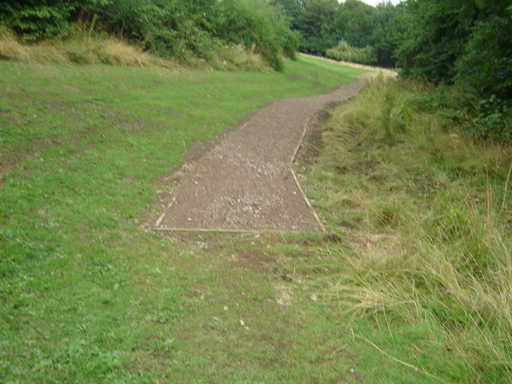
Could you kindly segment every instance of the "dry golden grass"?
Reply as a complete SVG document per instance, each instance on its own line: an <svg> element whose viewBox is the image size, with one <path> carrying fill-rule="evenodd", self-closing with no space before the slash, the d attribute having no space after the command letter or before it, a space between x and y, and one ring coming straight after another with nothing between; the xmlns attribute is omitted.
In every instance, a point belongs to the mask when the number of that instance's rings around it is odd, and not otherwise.
<svg viewBox="0 0 512 384"><path fill-rule="evenodd" d="M16 39L13 34L6 32L0 32L0 59L36 63L109 64L119 66L153 67L155 66L176 69L180 67L178 62L161 58L144 51L141 47L113 37L105 38L92 38L81 28L77 26L77 31L68 39L42 42L37 44L25 44ZM190 58L187 65L203 69L238 70L271 71L271 69L264 61L260 55L250 51L241 46L220 46L209 62L198 59Z"/></svg>
<svg viewBox="0 0 512 384"><path fill-rule="evenodd" d="M99 42L97 49L101 56L105 58L110 64L124 66L138 66L142 67L153 66L169 66L170 62L167 61L145 52L139 47L127 44L126 42L113 38L109 38Z"/></svg>
<svg viewBox="0 0 512 384"><path fill-rule="evenodd" d="M21 44L13 37L7 34L3 34L5 35L0 35L0 58L2 59L22 61L29 61L30 57L30 48L26 46Z"/></svg>
<svg viewBox="0 0 512 384"><path fill-rule="evenodd" d="M36 63L64 63L95 64L102 63L123 66L159 66L169 68L176 68L177 64L171 61L163 59L145 52L140 48L121 40L112 38L100 39L93 39L77 36L69 40L37 43L39 44L22 44L11 34L3 32L0 36L0 59Z"/></svg>
<svg viewBox="0 0 512 384"><path fill-rule="evenodd" d="M239 45L230 45L218 47L217 56L212 64L216 69L223 70L250 70L264 72L273 70L264 61L262 57L251 50Z"/></svg>

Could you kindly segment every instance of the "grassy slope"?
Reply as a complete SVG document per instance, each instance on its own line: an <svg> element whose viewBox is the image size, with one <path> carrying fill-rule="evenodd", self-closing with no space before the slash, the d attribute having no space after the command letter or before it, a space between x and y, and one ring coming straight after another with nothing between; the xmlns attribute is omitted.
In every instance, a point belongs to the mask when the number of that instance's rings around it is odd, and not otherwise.
<svg viewBox="0 0 512 384"><path fill-rule="evenodd" d="M364 90L355 101L336 110L323 135L325 146L317 162L308 172L307 192L314 199L320 213L327 221L329 231L344 239L341 246L322 248L314 254L326 255L323 272L318 279L321 294L334 302L333 311L350 311L354 316L353 329L356 341L353 346L365 383L512 383L512 257L512 206L510 198L512 152L508 144L475 142L457 132L457 126L448 117L454 113L438 104L434 89L412 82L377 82Z"/></svg>
<svg viewBox="0 0 512 384"><path fill-rule="evenodd" d="M263 104L279 98L321 93L350 80L356 70L335 66L318 65L309 59L288 63L286 73L171 72L160 69L117 68L106 66L86 66L30 65L0 61L0 381L7 383L72 383L217 382L311 382L344 376L353 358L333 341L340 330L314 322L316 312L275 304L276 282L282 282L280 270L291 263L278 264L277 260L304 256L294 244L305 237L286 239L213 238L208 246L201 238L175 242L140 230L138 219L155 199L154 181L181 161L193 142L212 138ZM311 351L311 343L322 346ZM241 326L242 319L250 329Z"/></svg>

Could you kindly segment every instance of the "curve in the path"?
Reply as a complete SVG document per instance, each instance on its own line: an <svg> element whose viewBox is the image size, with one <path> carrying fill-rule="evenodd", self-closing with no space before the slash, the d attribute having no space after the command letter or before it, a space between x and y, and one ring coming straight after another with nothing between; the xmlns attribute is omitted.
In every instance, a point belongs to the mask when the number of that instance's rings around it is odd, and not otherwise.
<svg viewBox="0 0 512 384"><path fill-rule="evenodd" d="M322 225L301 189L291 168L294 156L303 139L308 122L329 104L345 101L358 93L365 82L357 81L326 95L304 98L288 99L273 103L263 108L250 117L240 128L227 134L223 139L196 161L185 166L185 173L176 190L171 204L160 216L155 224L157 230L186 230L239 231L268 230L291 231L322 231Z"/></svg>

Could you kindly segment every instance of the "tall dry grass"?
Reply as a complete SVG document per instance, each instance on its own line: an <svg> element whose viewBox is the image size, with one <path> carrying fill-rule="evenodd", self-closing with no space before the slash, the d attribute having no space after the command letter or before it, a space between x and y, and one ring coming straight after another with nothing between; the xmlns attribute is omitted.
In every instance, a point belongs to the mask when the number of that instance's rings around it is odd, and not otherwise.
<svg viewBox="0 0 512 384"><path fill-rule="evenodd" d="M344 272L333 277L334 283L325 294L341 303L355 316L393 318L389 331L398 332L401 325L422 322L429 324L432 339L469 367L468 383L512 383L512 210L511 197L512 150L509 145L477 142L463 136L442 108L435 111L427 105L432 102L432 89L426 84L379 79L368 86L356 100L336 110L323 137L325 149L311 175L328 187L320 203L333 231L342 228L348 235L354 252L349 257L344 250L333 250L344 263Z"/></svg>
<svg viewBox="0 0 512 384"><path fill-rule="evenodd" d="M85 64L107 64L121 66L154 67L178 68L184 65L206 69L267 71L272 70L260 55L239 45L227 46L219 46L212 50L212 56L209 61L196 58L190 58L186 62L161 58L143 50L140 46L135 45L114 37L110 37L91 35L84 26L76 26L72 35L67 39L63 40L45 41L34 44L27 44L20 41L11 32L4 30L0 31L0 59L34 63Z"/></svg>
<svg viewBox="0 0 512 384"><path fill-rule="evenodd" d="M57 63L98 64L102 63L123 66L137 66L144 67L153 66L176 67L176 64L145 52L142 48L112 37L98 37L92 38L84 34L74 34L70 39L64 40L46 41L35 44L28 44L20 42L13 34L3 30L0 34L0 59L34 63Z"/></svg>

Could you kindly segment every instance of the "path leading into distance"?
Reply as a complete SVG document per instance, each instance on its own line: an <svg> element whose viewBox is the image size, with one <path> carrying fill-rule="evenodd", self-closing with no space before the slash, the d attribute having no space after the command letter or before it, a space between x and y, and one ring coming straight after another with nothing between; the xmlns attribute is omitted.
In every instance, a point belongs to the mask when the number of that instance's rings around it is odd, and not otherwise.
<svg viewBox="0 0 512 384"><path fill-rule="evenodd" d="M224 135L196 160L188 163L181 170L183 174L168 203L153 224L155 229L170 231L174 230L241 231L275 230L286 231L322 231L322 224L304 194L292 169L293 162L309 125L318 114L330 104L345 101L357 94L365 82L357 81L328 94L305 98L286 99L267 105L252 115L238 128Z"/></svg>

